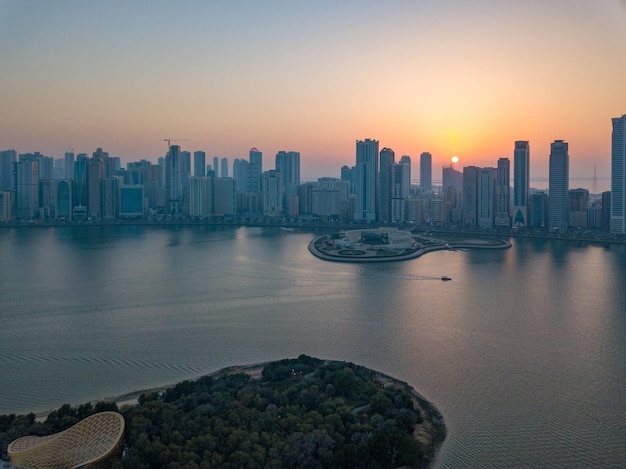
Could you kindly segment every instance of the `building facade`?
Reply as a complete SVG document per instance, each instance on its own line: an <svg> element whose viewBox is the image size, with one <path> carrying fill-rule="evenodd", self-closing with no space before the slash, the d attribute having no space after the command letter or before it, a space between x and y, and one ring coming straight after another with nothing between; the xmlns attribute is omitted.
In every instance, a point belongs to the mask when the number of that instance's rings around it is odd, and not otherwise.
<svg viewBox="0 0 626 469"><path fill-rule="evenodd" d="M569 166L568 143L562 140L556 140L551 145L551 150L549 160L549 191L548 195L549 207L549 230L563 232L567 230L569 218L568 209L569 173Z"/></svg>
<svg viewBox="0 0 626 469"><path fill-rule="evenodd" d="M357 140L356 145L355 186L355 206L354 219L357 221L375 221L377 213L377 182L379 143L376 139Z"/></svg>
<svg viewBox="0 0 626 469"><path fill-rule="evenodd" d="M613 233L626 234L626 114L618 118L612 118L612 135L611 158L611 200L610 231Z"/></svg>

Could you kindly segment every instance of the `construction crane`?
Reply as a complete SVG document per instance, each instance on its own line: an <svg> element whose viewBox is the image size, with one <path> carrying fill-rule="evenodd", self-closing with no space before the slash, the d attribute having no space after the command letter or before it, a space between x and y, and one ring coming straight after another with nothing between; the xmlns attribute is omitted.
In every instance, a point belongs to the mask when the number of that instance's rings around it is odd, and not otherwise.
<svg viewBox="0 0 626 469"><path fill-rule="evenodd" d="M164 139L168 144L168 149L170 148L171 144L172 141L176 142L177 141L187 141L190 139L177 139L168 138Z"/></svg>

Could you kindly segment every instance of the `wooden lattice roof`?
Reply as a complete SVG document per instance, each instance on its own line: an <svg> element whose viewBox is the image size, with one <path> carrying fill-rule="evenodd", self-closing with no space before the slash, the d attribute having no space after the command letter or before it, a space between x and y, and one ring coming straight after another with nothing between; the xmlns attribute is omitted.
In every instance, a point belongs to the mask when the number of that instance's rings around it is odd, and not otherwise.
<svg viewBox="0 0 626 469"><path fill-rule="evenodd" d="M71 469L90 465L106 459L118 450L124 431L124 420L121 414L114 412L102 412L88 417L66 430L55 434L42 437L28 436L14 440L8 447L8 453L13 464L24 469L34 468L41 469Z"/></svg>

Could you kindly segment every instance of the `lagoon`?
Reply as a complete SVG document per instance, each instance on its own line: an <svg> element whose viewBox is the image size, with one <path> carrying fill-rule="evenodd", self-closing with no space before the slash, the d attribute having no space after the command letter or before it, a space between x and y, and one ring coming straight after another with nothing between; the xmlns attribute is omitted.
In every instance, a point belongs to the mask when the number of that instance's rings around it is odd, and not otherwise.
<svg viewBox="0 0 626 469"><path fill-rule="evenodd" d="M409 261L375 264L329 263L311 256L307 244L322 231L192 226L76 226L72 227L10 228L0 230L0 413L23 413L122 394L198 376L229 366L307 355L354 362L404 380L437 406L445 418L448 434L437 461L437 467L619 467L626 459L626 259L626 246L514 238L510 250L437 251ZM452 282L441 282L440 276L451 276Z"/></svg>

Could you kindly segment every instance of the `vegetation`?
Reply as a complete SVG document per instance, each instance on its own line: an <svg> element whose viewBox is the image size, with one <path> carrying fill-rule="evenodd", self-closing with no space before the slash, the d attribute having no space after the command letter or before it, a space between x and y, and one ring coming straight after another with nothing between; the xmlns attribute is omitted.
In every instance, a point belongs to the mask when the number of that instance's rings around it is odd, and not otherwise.
<svg viewBox="0 0 626 469"><path fill-rule="evenodd" d="M353 364L342 362L328 362L302 355L296 359L286 359L265 365L259 379L244 373L225 373L182 382L162 393L141 394L138 406L121 409L126 421L126 450L124 458L115 462L114 468L245 468L262 467L275 468L290 467L307 468L342 467L367 468L420 467L424 459L423 447L413 436L415 425L423 419L411 396L404 390L376 382L371 371ZM52 413L42 425L34 421L34 415L0 417L3 445L22 434L44 434L67 428L97 409L87 404L74 409L67 405Z"/></svg>

